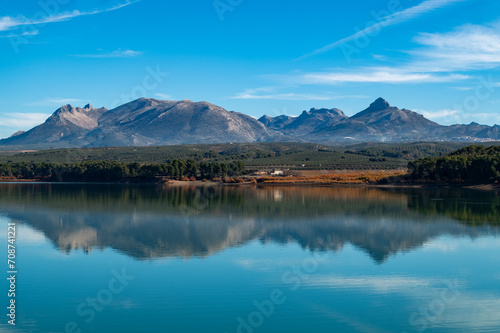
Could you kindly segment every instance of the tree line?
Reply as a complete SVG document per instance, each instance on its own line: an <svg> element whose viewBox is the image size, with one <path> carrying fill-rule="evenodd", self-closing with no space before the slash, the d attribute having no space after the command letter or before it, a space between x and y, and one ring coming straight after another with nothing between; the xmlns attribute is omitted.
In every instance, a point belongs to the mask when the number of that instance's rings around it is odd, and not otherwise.
<svg viewBox="0 0 500 333"><path fill-rule="evenodd" d="M436 158L425 158L410 162L408 166L410 173L410 178L414 180L423 180L443 182L488 182L500 180L500 146L492 146L488 147L475 145L460 149L453 153L447 156Z"/></svg>
<svg viewBox="0 0 500 333"><path fill-rule="evenodd" d="M50 181L92 181L105 182L125 180L152 180L157 178L180 179L188 178L191 179L211 179L229 176L239 176L245 173L245 166L243 162L239 161L234 161L229 163L211 162L197 162L193 160L173 160L166 163L152 164L128 163L123 163L111 161L92 161L68 163L29 163L25 162L0 164L0 177L6 178L27 179L36 179Z"/></svg>

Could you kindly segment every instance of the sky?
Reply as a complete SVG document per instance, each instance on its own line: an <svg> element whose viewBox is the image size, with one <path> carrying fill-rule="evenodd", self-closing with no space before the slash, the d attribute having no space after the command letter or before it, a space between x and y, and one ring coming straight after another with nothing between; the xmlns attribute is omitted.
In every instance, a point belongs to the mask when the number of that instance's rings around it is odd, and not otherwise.
<svg viewBox="0 0 500 333"><path fill-rule="evenodd" d="M207 101L229 110L245 113L257 118L261 116L296 115L311 108L339 108L349 117L364 109L378 97L383 97L393 105L415 111L441 124L469 123L500 124L500 0L358 0L348 1L326 0L196 0L192 1L114 0L42 0L2 1L0 8L0 137L7 137L19 130L27 130L41 123L62 105L106 107L110 109L141 97L171 100Z"/></svg>

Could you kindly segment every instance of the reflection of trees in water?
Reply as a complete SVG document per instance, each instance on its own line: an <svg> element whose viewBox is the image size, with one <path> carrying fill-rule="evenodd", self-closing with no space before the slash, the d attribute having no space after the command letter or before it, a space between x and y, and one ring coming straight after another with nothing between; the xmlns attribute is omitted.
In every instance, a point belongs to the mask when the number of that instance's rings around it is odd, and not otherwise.
<svg viewBox="0 0 500 333"><path fill-rule="evenodd" d="M411 250L440 235L467 236L475 237L498 233L496 228L466 226L442 217L460 209L471 198L486 203L489 212L499 200L493 192L441 190L383 190L372 188L338 188L278 187L259 188L241 187L186 187L167 188L156 186L30 184L2 184L0 188L0 209L11 217L25 222L44 233L60 250L68 252L74 249L82 248L87 251L98 248L112 247L138 259L172 256L188 257L209 255L257 239L267 242L291 243L296 242L306 249L339 251L347 242L363 249L377 262L382 262L394 253ZM473 214L484 214L482 210L473 210Z"/></svg>
<svg viewBox="0 0 500 333"><path fill-rule="evenodd" d="M418 194L408 196L408 207L412 210L427 216L443 215L469 225L500 225L500 198L496 192L491 191L444 189L436 189L430 190L418 191Z"/></svg>
<svg viewBox="0 0 500 333"><path fill-rule="evenodd" d="M381 214L388 210L393 214L407 212L405 196L370 188L346 188L268 187L262 188L240 187L223 187L215 186L199 187L185 186L177 187L109 185L27 184L1 184L0 202L17 204L29 201L30 205L70 210L136 212L140 211L182 214L185 209L201 211L205 214L236 213L252 216L269 216L270 214L282 216L320 216L334 212L352 211L358 213Z"/></svg>

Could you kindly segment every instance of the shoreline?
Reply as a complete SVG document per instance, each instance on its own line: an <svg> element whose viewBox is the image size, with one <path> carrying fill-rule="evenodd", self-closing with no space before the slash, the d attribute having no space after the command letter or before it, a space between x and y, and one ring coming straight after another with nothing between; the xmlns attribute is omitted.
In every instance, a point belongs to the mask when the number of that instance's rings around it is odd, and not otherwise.
<svg viewBox="0 0 500 333"><path fill-rule="evenodd" d="M38 179L0 179L0 184L95 184L137 185L158 185L170 187L203 186L221 186L264 187L350 187L383 188L389 189L394 188L417 188L421 189L444 188L454 188L482 190L500 190L500 183L484 184L454 184L450 183L446 184L432 183L391 183L387 184L371 183L349 182L325 182L321 183L309 181L301 181L295 182L291 181L281 182L250 182L228 183L217 181L204 181L200 180L190 181L175 180L161 181L134 181L92 182L88 181L72 182L60 182L46 181Z"/></svg>

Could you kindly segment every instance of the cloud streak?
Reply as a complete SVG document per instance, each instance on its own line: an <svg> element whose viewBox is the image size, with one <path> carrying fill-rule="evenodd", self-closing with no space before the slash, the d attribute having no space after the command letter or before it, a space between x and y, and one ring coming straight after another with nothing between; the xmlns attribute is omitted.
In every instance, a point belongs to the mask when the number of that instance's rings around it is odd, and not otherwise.
<svg viewBox="0 0 500 333"><path fill-rule="evenodd" d="M155 93L154 96L155 96L162 99L163 100L168 100L172 99L172 96L168 94L160 93Z"/></svg>
<svg viewBox="0 0 500 333"><path fill-rule="evenodd" d="M420 72L414 72L402 69L388 68L368 68L363 70L328 72L308 73L299 75L281 76L273 76L277 79L291 84L324 85L336 85L344 83L386 83L390 84L407 83L429 83L446 82L470 79L468 75L456 74L436 75L436 74Z"/></svg>
<svg viewBox="0 0 500 333"><path fill-rule="evenodd" d="M425 0L420 4L398 12L386 16L379 19L377 23L372 24L354 34L327 45L310 53L304 55L297 59L298 60L329 51L341 45L341 44L349 42L363 36L372 34L373 32L378 31L383 28L405 22L413 19L437 9L441 8L454 3L465 1L466 0Z"/></svg>
<svg viewBox="0 0 500 333"><path fill-rule="evenodd" d="M45 98L45 99L38 101L27 103L24 105L29 106L59 106L74 103L80 102L83 101L79 99L65 98Z"/></svg>
<svg viewBox="0 0 500 333"><path fill-rule="evenodd" d="M93 54L82 54L74 55L75 57L94 58L126 58L135 57L143 54L143 52L141 51L127 50L123 50L119 49L111 52L104 52Z"/></svg>
<svg viewBox="0 0 500 333"><path fill-rule="evenodd" d="M15 34L5 35L4 36L0 35L0 38L12 38L17 37L30 36L34 36L39 34L39 32L37 31L33 31L29 32L27 31L19 34Z"/></svg>
<svg viewBox="0 0 500 333"><path fill-rule="evenodd" d="M233 99L256 100L274 100L297 101L331 100L350 98L366 98L366 96L356 95L335 95L330 93L314 94L305 93L285 92L279 92L279 90L285 89L288 87L259 87L261 88L246 89L242 92L238 93L234 96L229 98Z"/></svg>
<svg viewBox="0 0 500 333"><path fill-rule="evenodd" d="M252 99L283 100L289 100L293 101L302 100L331 100L331 97L312 94L288 93L263 94L258 94L254 89L248 89L243 92L239 93L235 96L231 97L231 99Z"/></svg>
<svg viewBox="0 0 500 333"><path fill-rule="evenodd" d="M52 23L67 21L77 17L93 15L116 10L130 5L140 1L140 0L134 1L128 1L110 8L109 8L87 12L76 10L69 12L64 12L54 15L48 15L43 18L37 20L29 19L23 16L16 17L16 18L8 16L0 17L0 31L11 31L19 28L23 26L32 25L42 25Z"/></svg>
<svg viewBox="0 0 500 333"><path fill-rule="evenodd" d="M427 118L432 120L437 121L445 125L460 124L468 124L472 122L478 122L482 124L490 124L488 125L500 124L500 115L496 114L487 113L481 112L466 112L457 110L449 109L444 109L435 111L431 111L416 109L412 109L417 112L420 113Z"/></svg>
<svg viewBox="0 0 500 333"><path fill-rule="evenodd" d="M39 113L11 113L0 118L0 126L10 127L16 129L16 130L21 129L29 129L44 122L51 114Z"/></svg>
<svg viewBox="0 0 500 333"><path fill-rule="evenodd" d="M416 58L421 59L414 62L413 67L419 69L424 68L428 71L440 72L466 70L481 70L494 68L500 66L500 21L489 25L463 25L450 32L444 33L422 33L415 37L414 41L422 46L420 49L407 52Z"/></svg>

